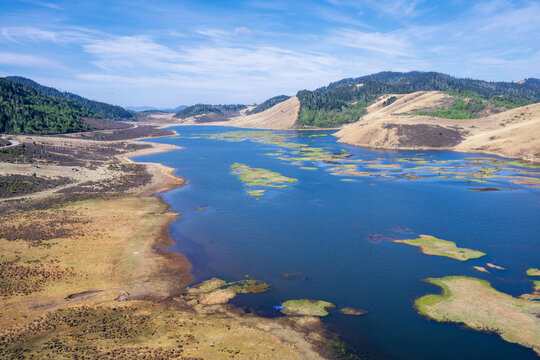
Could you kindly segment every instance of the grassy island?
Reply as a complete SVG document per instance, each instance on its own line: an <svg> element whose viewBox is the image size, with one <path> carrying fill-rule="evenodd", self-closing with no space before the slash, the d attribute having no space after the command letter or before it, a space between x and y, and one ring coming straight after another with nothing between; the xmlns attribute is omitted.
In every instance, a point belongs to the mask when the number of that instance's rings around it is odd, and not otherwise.
<svg viewBox="0 0 540 360"><path fill-rule="evenodd" d="M526 273L527 273L528 276L540 276L540 269L536 268L529 268Z"/></svg>
<svg viewBox="0 0 540 360"><path fill-rule="evenodd" d="M536 316L540 311L540 303L514 297L496 290L486 281L474 278L459 276L451 276L442 278L430 278L425 281L441 287L444 291L439 295L427 295L417 299L415 303L418 311L423 315L440 322L451 322L462 323L474 330L495 332L508 342L515 343L531 348L540 356L540 319Z"/></svg>
<svg viewBox="0 0 540 360"><path fill-rule="evenodd" d="M340 311L342 314L349 315L353 315L357 316L366 314L368 312L365 310L361 309L347 306L340 309Z"/></svg>
<svg viewBox="0 0 540 360"><path fill-rule="evenodd" d="M264 169L251 167L240 163L236 163L230 166L232 174L240 175L240 180L247 186L254 186L278 188L290 187L289 183L295 183L298 179L282 176L281 174ZM262 193L253 193L252 196L262 196Z"/></svg>
<svg viewBox="0 0 540 360"><path fill-rule="evenodd" d="M479 258L486 255L485 253L479 251L466 248L460 248L456 246L455 242L439 239L429 235L420 235L420 237L416 239L394 240L394 242L403 243L421 248L424 254L448 257L461 261L465 261L472 259Z"/></svg>
<svg viewBox="0 0 540 360"><path fill-rule="evenodd" d="M284 314L291 315L316 316L324 317L328 315L327 309L335 307L335 305L329 302L319 300L305 299L300 299L296 300L288 300L281 304L285 308L281 310Z"/></svg>

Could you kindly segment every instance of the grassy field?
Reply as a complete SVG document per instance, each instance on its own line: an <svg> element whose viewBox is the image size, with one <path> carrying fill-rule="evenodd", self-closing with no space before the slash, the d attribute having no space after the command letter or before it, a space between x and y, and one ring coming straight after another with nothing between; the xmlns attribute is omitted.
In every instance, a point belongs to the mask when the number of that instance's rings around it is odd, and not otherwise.
<svg viewBox="0 0 540 360"><path fill-rule="evenodd" d="M189 272L189 263L179 254L165 253L155 246L170 244L165 232L168 223L176 216L157 198L141 198L134 195L108 199L79 201L53 210L34 210L4 219L0 225L0 234L9 234L0 240L1 305L0 322L0 358L72 358L75 354L81 357L106 359L129 358L199 358L228 359L232 357L248 359L256 358L267 359L276 358L299 359L305 354L312 359L320 358L303 336L282 321L259 319L238 313L211 301L205 303L203 297L183 295L182 289L192 281ZM220 282L215 286L237 294L265 291L267 284L251 279L230 283ZM286 337L293 340L284 343Z"/></svg>
<svg viewBox="0 0 540 360"><path fill-rule="evenodd" d="M496 290L486 281L474 278L459 276L450 276L442 278L428 278L428 282L441 287L444 291L439 295L427 295L416 300L415 304L420 313L437 321L462 323L475 330L494 332L500 335L504 340L531 348L540 356L540 319L538 315L540 311L540 302L516 298Z"/></svg>
<svg viewBox="0 0 540 360"><path fill-rule="evenodd" d="M478 258L486 255L485 253L470 249L457 247L455 242L439 239L429 235L420 235L420 237L416 239L394 240L394 242L403 243L421 248L424 254L448 257L462 261L466 261L470 259Z"/></svg>

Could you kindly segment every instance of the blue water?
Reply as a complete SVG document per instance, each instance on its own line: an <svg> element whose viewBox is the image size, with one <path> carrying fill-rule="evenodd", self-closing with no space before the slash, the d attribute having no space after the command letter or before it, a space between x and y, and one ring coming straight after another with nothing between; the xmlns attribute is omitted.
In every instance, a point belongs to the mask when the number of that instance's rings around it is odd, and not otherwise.
<svg viewBox="0 0 540 360"><path fill-rule="evenodd" d="M441 288L422 282L425 278L452 275L465 275L488 280L497 289L516 296L532 291L532 282L524 275L527 268L540 265L540 190L526 185L511 184L505 179L497 179L490 183L473 185L479 187L500 187L503 191L477 192L466 190L472 185L463 180L431 178L414 181L367 177L354 177L354 182L339 181L344 177L330 175L323 165L312 172L263 154L276 151L279 147L250 141L232 142L201 138L195 139L189 136L239 130L222 127L193 127L174 127L183 137L156 139L152 141L182 146L180 150L138 157L137 161L158 162L176 169L175 174L187 180L187 186L163 194L164 200L182 215L170 227L170 234L177 241L172 250L184 253L193 264L193 274L198 282L214 276L230 281L242 279L247 275L271 283L272 289L264 294L239 295L233 302L271 316L279 316L271 307L289 299L310 298L330 301L338 306L352 306L370 311L364 316L349 316L334 312L322 321L365 355L377 359L537 359L533 351L504 341L497 335L473 331L451 323L438 323L419 316L413 307L414 299L428 293L439 293ZM418 248L388 241L372 242L367 238L372 232L414 239L416 234L427 234L487 253L483 258L461 262L453 259L421 254ZM245 193L246 187L228 168L235 162L270 170L300 180L289 188L270 189L258 200ZM290 132L297 137L287 140L323 147L347 150L359 159L410 157L419 152L377 152L336 143L333 136L311 138L312 132ZM434 160L462 159L476 155L444 151L423 151L425 157ZM491 274L479 273L472 265L484 266L487 261L508 268L504 271L492 270ZM415 233L407 234L390 231L394 226L405 226ZM280 274L297 272L304 275L283 280ZM202 205L208 206L205 211L195 210Z"/></svg>

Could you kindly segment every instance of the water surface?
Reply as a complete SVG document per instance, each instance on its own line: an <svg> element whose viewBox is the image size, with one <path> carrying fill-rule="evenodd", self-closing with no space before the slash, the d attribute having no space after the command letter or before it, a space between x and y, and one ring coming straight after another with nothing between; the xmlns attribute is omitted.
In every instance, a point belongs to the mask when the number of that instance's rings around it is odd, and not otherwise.
<svg viewBox="0 0 540 360"><path fill-rule="evenodd" d="M152 140L182 146L180 150L137 157L137 161L158 162L176 169L175 174L187 180L187 186L164 194L164 199L181 215L170 227L170 234L177 242L171 249L185 254L193 264L193 274L198 282L214 276L230 281L241 279L248 275L272 284L271 290L262 294L240 295L233 302L270 316L281 316L271 308L288 299L311 298L333 302L338 306L351 306L368 310L364 316L349 316L334 312L323 321L345 340L360 349L361 354L377 359L537 359L531 350L503 341L496 335L473 331L456 324L434 322L419 316L413 306L414 299L428 293L438 293L441 289L421 281L426 278L453 275L466 275L488 280L497 289L516 296L532 291L532 282L524 275L527 268L539 265L540 189L527 185L510 183L511 178L489 178L486 183L474 183L461 179L436 177L436 171L426 171L427 178L407 181L392 168L389 177L332 175L328 170L337 164L305 162L301 165L266 154L276 152L280 146L248 140L232 142L207 138L209 134L218 134L239 129L191 126L174 128L182 136ZM443 151L411 151L373 151L337 143L333 136L312 137L313 134L326 135L332 132L291 132L287 141L326 148L337 153L348 152L353 156L347 159L388 163L397 158L422 158L441 167L449 159L462 166L474 158L501 159L490 156ZM488 254L483 258L462 262L453 259L421 254L418 248L383 240L375 243L368 237L374 233L414 239L418 234L429 234ZM281 189L268 189L265 196L258 199L247 194L245 185L230 170L230 165L236 162L273 171L298 180L293 186ZM472 265L484 266L488 261L508 269L487 274L476 271ZM501 166L500 175L515 175L514 170L535 174L537 170ZM481 192L471 191L469 187L498 187L500 191ZM390 230L398 225L411 229L412 234ZM286 280L280 274L297 272L303 274ZM400 162L401 169L420 165ZM316 167L316 170L303 170L300 166ZM205 211L196 210L205 205ZM345 178L355 181L340 181Z"/></svg>

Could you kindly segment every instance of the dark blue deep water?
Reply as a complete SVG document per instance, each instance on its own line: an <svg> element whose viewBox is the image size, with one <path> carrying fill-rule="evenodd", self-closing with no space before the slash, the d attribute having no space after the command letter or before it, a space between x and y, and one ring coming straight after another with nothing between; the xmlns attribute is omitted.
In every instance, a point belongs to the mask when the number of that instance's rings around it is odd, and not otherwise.
<svg viewBox="0 0 540 360"><path fill-rule="evenodd" d="M193 274L198 282L214 276L230 281L243 279L246 274L269 283L273 286L267 293L238 296L233 303L273 316L279 316L271 307L289 299L310 298L330 301L338 306L351 306L368 310L364 316L349 316L334 312L324 319L329 328L370 358L381 359L538 359L531 350L502 340L497 335L473 331L452 323L438 323L419 316L413 307L414 299L428 293L439 293L441 288L422 282L425 278L452 275L465 275L488 280L496 289L516 296L532 291L532 284L525 274L527 268L540 265L540 189L525 185L511 184L505 178L474 186L499 187L503 191L477 192L466 189L472 185L463 180L434 178L413 181L371 177L352 177L355 181L339 181L344 177L330 175L323 165L316 170L307 170L264 154L276 151L279 147L251 141L232 142L203 138L189 138L197 135L239 130L222 127L176 127L181 138L161 138L152 141L182 146L180 150L138 157L137 161L158 162L176 169L175 175L187 179L187 186L164 194L164 200L181 215L170 227L170 234L177 241L172 250L184 253L193 264ZM487 253L486 257L465 262L443 257L423 255L416 247L384 241L374 242L368 238L372 232L414 239L416 234L427 234L456 242L458 246L480 250ZM267 190L266 195L258 200L245 192L246 187L228 168L235 162L278 172L287 177L297 178L298 182L287 188ZM288 140L313 146L345 149L359 159L410 157L419 152L378 152L336 143L334 136L312 137L308 135L331 132L289 132L297 137ZM425 159L444 160L486 156L444 151L423 151ZM473 270L472 265L485 266L486 261L508 268L486 274ZM415 233L407 234L390 231L395 226L405 226ZM298 272L304 275L283 280L280 274ZM195 210L202 205L208 205L205 211Z"/></svg>

